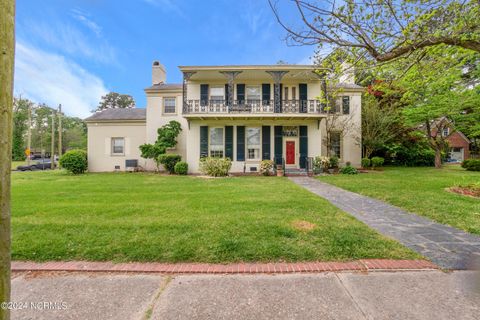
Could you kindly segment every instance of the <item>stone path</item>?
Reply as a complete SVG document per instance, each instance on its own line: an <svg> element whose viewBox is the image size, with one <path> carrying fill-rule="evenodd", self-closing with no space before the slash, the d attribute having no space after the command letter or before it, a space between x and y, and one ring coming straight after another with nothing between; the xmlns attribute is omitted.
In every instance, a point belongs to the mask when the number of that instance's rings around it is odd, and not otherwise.
<svg viewBox="0 0 480 320"><path fill-rule="evenodd" d="M355 217L381 233L396 240L426 257L439 266L446 269L470 269L474 263L480 259L480 237L465 232L452 227L440 224L426 218L408 212L379 200L357 194L317 180L312 178L304 177L289 177L290 180L312 192L326 199L339 208Z"/></svg>
<svg viewBox="0 0 480 320"><path fill-rule="evenodd" d="M104 320L137 319L163 320L178 319L194 320L235 319L268 319L383 320L400 319L443 320L452 319L475 320L480 313L480 279L478 273L471 271L456 271L448 273L437 271L327 273L301 274L251 275L186 275L166 276L155 274L62 273L34 272L15 274L12 283L12 320L43 320L100 319Z"/></svg>

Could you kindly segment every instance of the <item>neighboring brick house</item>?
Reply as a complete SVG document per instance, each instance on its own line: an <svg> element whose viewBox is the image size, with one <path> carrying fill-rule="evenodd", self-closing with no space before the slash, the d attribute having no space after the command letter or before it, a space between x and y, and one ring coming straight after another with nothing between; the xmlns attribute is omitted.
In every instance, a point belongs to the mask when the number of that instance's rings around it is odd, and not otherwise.
<svg viewBox="0 0 480 320"><path fill-rule="evenodd" d="M451 134L449 133L450 128L445 128L442 134L447 137L446 139L449 144L449 158L452 161L462 162L464 160L470 157L469 149L470 143L469 139L460 131L456 131Z"/></svg>

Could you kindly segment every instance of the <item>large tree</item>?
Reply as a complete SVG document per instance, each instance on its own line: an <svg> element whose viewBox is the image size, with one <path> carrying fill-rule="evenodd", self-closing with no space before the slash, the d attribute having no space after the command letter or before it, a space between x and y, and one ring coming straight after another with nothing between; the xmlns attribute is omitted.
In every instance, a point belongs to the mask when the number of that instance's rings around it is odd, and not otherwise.
<svg viewBox="0 0 480 320"><path fill-rule="evenodd" d="M298 13L297 23L288 23L281 16L276 0L268 0L278 21L288 31L288 40L297 45L317 45L331 49L341 48L348 51L358 58L367 57L378 62L390 61L396 58L404 56L420 49L441 44L458 46L480 52L480 2L476 0L457 1L453 0L364 0L360 1L352 0L339 1L331 0L318 1L298 0L290 0Z"/></svg>
<svg viewBox="0 0 480 320"><path fill-rule="evenodd" d="M430 146L435 152L435 167L441 168L441 154L448 146L446 130L451 134L456 128L455 124L463 119L468 115L467 110L477 110L480 103L480 97L477 85L473 85L464 79L466 68L472 61L479 61L480 54L461 48L442 45L428 49L418 58L414 64L403 60L388 64L379 70L377 76L387 80L379 84L380 91L394 83L401 93L402 114L407 124L424 134Z"/></svg>
<svg viewBox="0 0 480 320"><path fill-rule="evenodd" d="M14 59L15 43L14 29L15 21L15 0L0 0L0 42L1 46L0 57L0 302L6 302L10 301L10 291L11 283L10 276L11 258L10 215L11 217L10 192L10 179L12 147L12 123L13 89ZM6 320L10 319L10 313L8 308L0 308L0 320Z"/></svg>
<svg viewBox="0 0 480 320"><path fill-rule="evenodd" d="M135 107L135 102L132 96L125 94L121 94L114 92L110 92L101 98L99 105L95 111L100 111L105 109L122 108L131 108Z"/></svg>

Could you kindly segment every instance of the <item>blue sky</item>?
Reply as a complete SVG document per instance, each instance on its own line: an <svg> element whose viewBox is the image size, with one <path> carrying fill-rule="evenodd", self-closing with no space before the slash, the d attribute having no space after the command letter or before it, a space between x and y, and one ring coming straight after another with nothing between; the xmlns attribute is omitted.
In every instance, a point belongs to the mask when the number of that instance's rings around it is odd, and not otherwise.
<svg viewBox="0 0 480 320"><path fill-rule="evenodd" d="M249 64L274 64L280 60L296 64L309 63L314 47L288 47L284 40L285 32L275 20L266 0L134 0L124 1L102 0L44 0L17 0L17 38L15 80L15 93L39 103L43 102L55 108L61 102L66 113L70 115L84 117L89 115L89 111L96 107L101 96L109 91L131 94L135 99L138 107L145 107L144 88L150 85L152 60L160 60L167 68L167 82L181 82L181 74L176 66L183 65ZM292 17L291 8L282 0L279 6L288 19Z"/></svg>

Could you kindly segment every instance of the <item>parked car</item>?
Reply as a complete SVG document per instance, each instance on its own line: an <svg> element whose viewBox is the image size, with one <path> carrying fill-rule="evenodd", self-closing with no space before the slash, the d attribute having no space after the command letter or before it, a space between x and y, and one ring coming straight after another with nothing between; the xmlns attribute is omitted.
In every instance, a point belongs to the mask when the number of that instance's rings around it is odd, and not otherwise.
<svg viewBox="0 0 480 320"><path fill-rule="evenodd" d="M40 170L44 170L51 169L51 160L49 159L40 159L40 160L35 163L36 164L26 165L21 165L17 167L17 170L20 171L25 171ZM54 168L56 166L55 162L54 164Z"/></svg>

